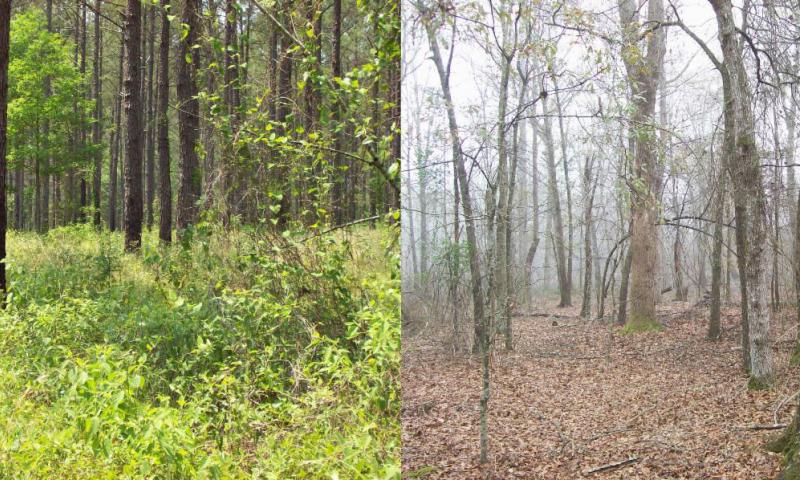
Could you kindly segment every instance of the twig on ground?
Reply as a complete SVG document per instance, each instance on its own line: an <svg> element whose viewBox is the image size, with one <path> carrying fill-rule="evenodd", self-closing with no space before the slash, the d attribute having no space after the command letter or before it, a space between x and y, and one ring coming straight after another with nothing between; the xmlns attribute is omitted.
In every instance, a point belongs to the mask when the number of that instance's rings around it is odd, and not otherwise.
<svg viewBox="0 0 800 480"><path fill-rule="evenodd" d="M631 464L639 460L639 457L633 457L628 459L616 462L611 463L585 471L583 475L589 475L618 468L624 466Z"/></svg>

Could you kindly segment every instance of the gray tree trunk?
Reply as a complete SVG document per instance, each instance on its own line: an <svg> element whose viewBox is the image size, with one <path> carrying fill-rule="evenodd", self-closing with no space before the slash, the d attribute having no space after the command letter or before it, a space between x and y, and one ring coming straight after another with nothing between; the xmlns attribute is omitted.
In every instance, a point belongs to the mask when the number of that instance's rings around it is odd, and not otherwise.
<svg viewBox="0 0 800 480"><path fill-rule="evenodd" d="M547 107L548 101L545 97L542 101L545 117L543 121L548 177L548 189L553 231L553 238L556 257L556 264L560 297L559 307L571 306L571 297L568 283L563 222L562 210L558 191L554 145L552 131L552 123Z"/></svg>

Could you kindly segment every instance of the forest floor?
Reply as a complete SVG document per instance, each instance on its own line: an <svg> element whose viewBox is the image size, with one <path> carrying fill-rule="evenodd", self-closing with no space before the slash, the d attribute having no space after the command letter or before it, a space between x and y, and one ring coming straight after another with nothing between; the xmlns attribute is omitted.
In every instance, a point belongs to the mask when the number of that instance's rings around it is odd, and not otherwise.
<svg viewBox="0 0 800 480"><path fill-rule="evenodd" d="M442 340L430 332L403 339L402 376L403 406L402 461L404 478L633 479L751 479L774 478L780 469L782 456L766 452L761 446L778 432L753 428L790 421L796 401L788 399L800 386L797 368L788 364L797 328L788 310L773 320L776 384L770 391L749 391L741 365L739 314L736 307L723 308L723 338L718 342L705 341L709 308L673 301L658 307L663 331L627 335L603 322L580 320L577 308L534 308L515 316L515 351L498 351L492 355L489 429L490 435L490 460L485 466L479 463L479 401L481 390L480 358L444 348Z"/></svg>

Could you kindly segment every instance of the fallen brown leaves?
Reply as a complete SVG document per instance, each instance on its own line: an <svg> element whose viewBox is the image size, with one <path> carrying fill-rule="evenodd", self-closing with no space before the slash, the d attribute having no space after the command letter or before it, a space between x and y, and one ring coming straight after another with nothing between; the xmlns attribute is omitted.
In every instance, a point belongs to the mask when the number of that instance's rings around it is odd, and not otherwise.
<svg viewBox="0 0 800 480"><path fill-rule="evenodd" d="M478 461L478 406L481 382L479 358L446 351L441 340L424 335L404 339L402 376L403 394L403 470L405 478L448 479L506 478L543 479L751 479L774 478L780 468L780 456L766 452L760 447L777 432L749 427L788 422L798 399L780 403L799 389L798 369L787 364L795 333L794 319L780 314L773 322L777 372L776 386L770 391L754 392L746 388L747 378L740 367L739 318L736 307L723 310L724 336L718 343L704 340L708 314L706 309L693 310L689 303L671 303L659 308L665 331L622 336L615 326L573 318L557 320L543 316L515 318L516 347L514 352L497 351L492 357L492 394L490 402L490 463L481 466ZM576 315L575 309L553 309L554 315Z"/></svg>

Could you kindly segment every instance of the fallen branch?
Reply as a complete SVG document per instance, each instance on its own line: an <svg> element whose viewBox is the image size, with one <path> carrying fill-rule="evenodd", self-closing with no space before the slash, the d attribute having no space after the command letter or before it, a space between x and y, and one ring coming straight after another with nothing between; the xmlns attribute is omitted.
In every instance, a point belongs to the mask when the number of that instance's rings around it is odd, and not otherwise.
<svg viewBox="0 0 800 480"><path fill-rule="evenodd" d="M381 215L376 215L366 218L359 219L347 223L334 226L326 230L317 233L301 240L303 243L313 238L316 238L340 229L346 228L363 223L373 221L380 219Z"/></svg>
<svg viewBox="0 0 800 480"><path fill-rule="evenodd" d="M555 318L578 318L573 315L567 315L555 314L543 312L536 312L530 313L518 312L512 316L519 317L532 317Z"/></svg>
<svg viewBox="0 0 800 480"><path fill-rule="evenodd" d="M760 430L777 430L785 428L788 425L785 423L774 424L768 425L763 425L757 424L739 427L735 427L734 430L749 430L753 431Z"/></svg>
<svg viewBox="0 0 800 480"><path fill-rule="evenodd" d="M773 413L774 424L778 423L777 419L778 413L785 404L789 401L793 399L799 394L800 394L800 390L798 390L791 395L783 399L774 410Z"/></svg>
<svg viewBox="0 0 800 480"><path fill-rule="evenodd" d="M628 459L612 463L607 464L599 467L594 468L584 472L584 475L589 475L593 474L614 469L631 464L639 460L639 457L633 457Z"/></svg>

